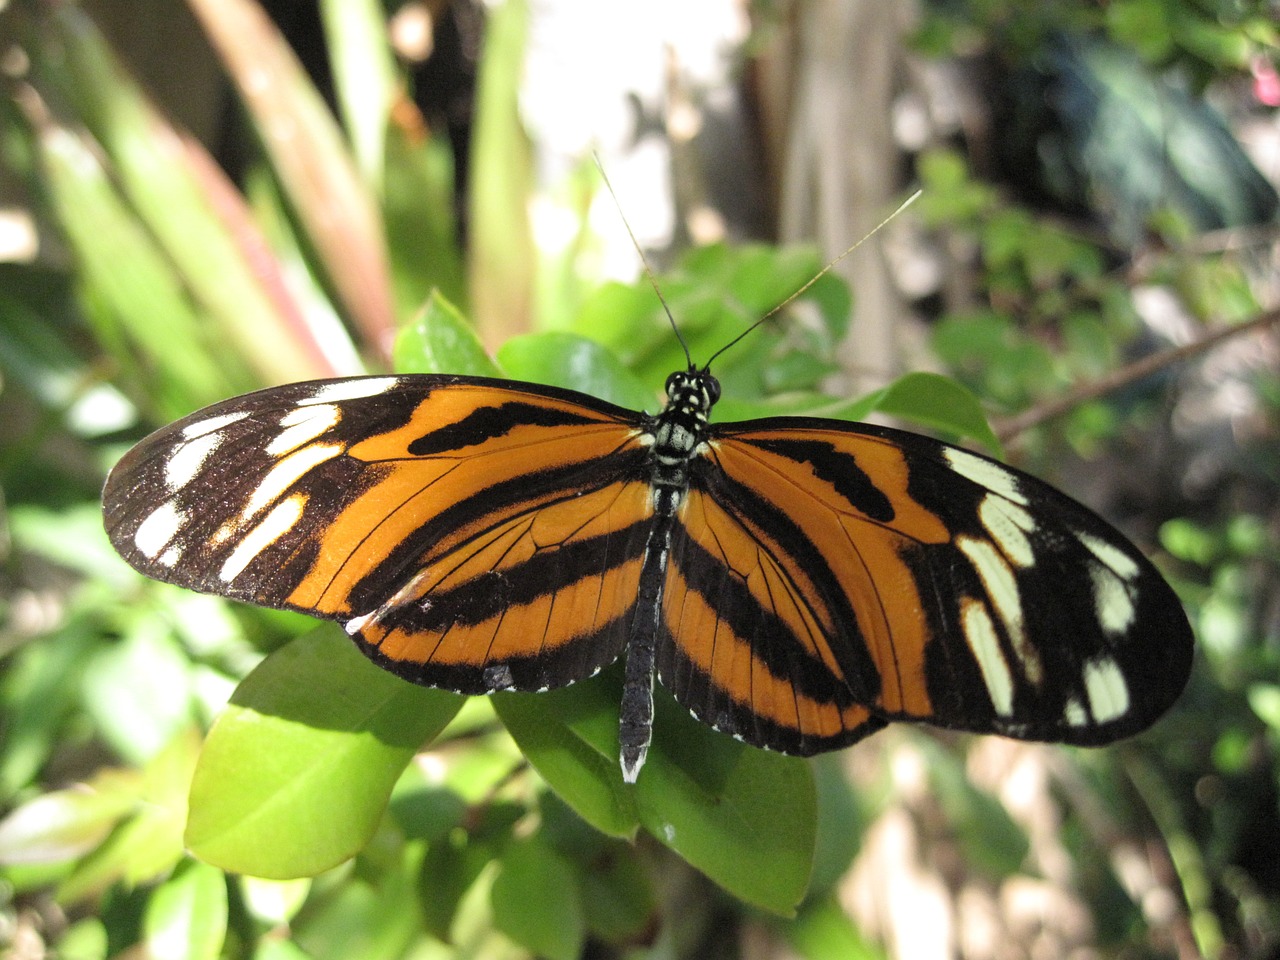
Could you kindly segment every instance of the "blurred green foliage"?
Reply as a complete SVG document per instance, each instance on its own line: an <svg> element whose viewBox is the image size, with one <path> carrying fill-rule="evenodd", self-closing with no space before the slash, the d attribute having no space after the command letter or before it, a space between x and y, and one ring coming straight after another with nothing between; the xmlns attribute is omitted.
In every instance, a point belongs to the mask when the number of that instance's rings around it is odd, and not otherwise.
<svg viewBox="0 0 1280 960"><path fill-rule="evenodd" d="M560 692L468 700L403 684L363 660L339 629L290 614L240 607L141 579L113 554L102 535L97 492L107 466L146 429L232 393L283 380L384 369L502 375L571 387L632 407L653 407L666 374L687 361L647 283L594 285L573 265L541 258L521 217L534 177L515 103L526 15L520 0L498 8L482 62L467 252L457 242L449 144L393 117L404 105L377 3L323 2L342 127L337 125L273 28L248 5L192 3L225 63L262 149L239 186L156 110L77 7L12 4L0 17L29 61L0 101L0 153L63 256L0 268L0 366L4 381L4 667L0 682L0 854L7 932L42 937L66 957L111 957L137 945L154 957L377 958L734 955L725 918L767 929L804 957L883 956L836 894L870 827L900 802L904 768L917 762L935 832L951 836L967 877L990 885L1031 872L1036 839L992 788L976 782L960 740L896 730L853 786L835 756L808 763L754 750L712 733L664 698L648 767L635 789L622 786L615 761L619 677L613 671ZM1276 874L1280 669L1273 605L1280 544L1270 502L1247 511L1228 503L1163 524L1160 543L1182 581L1206 660L1182 706L1147 738L1105 754L1063 754L1062 805L1094 812L1064 821L1059 837L1107 952L1150 955L1144 900L1114 853L1117 844L1162 839L1197 947L1211 956L1280 944L1280 878ZM933 346L956 379L916 373L856 402L822 393L851 312L849 289L828 274L803 294L806 322L771 322L718 360L724 420L800 411L859 419L877 410L998 449L978 396L998 412L1017 411L1121 364L1139 328L1128 286L1099 244L1015 206L972 176L959 155L939 151L920 158L923 224L974 244L981 306L938 322ZM694 358L707 358L822 268L814 251L718 246L688 252L658 280ZM1168 1L1110 4L1102 26L1154 62L1238 67L1275 32L1247 3L1233 24ZM1148 271L1204 319L1240 319L1259 309L1236 261L1183 251L1174 221L1167 249ZM1123 439L1161 410L1160 384L1146 383L1119 401L1089 403L1028 446L1041 463ZM1022 4L986 4L991 21L1032 43ZM979 19L925 28L921 44L956 45ZM1273 430L1280 391L1259 385ZM1170 29L1154 44L1153 18Z"/></svg>

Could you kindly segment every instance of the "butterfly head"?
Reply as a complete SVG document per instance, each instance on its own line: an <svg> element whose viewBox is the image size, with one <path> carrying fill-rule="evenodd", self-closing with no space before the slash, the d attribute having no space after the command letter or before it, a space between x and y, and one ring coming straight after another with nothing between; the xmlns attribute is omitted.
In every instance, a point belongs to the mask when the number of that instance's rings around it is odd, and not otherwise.
<svg viewBox="0 0 1280 960"><path fill-rule="evenodd" d="M691 366L688 370L672 372L667 379L665 387L667 398L666 411L677 411L683 415L705 423L712 407L720 399L721 389L719 382L705 367L700 370Z"/></svg>

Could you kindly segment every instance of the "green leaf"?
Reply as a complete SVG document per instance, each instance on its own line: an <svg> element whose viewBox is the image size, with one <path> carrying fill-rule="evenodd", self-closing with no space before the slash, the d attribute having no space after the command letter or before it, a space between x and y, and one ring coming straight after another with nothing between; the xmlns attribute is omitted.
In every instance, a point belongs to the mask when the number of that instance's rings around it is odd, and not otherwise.
<svg viewBox="0 0 1280 960"><path fill-rule="evenodd" d="M510 841L515 824L527 813L526 808L510 803L486 803L472 809L467 830L455 830L429 844L417 881L418 898L421 905L423 928L439 939L448 941L458 917L458 910L484 872Z"/></svg>
<svg viewBox="0 0 1280 960"><path fill-rule="evenodd" d="M177 736L144 767L140 793L132 815L111 832L105 841L81 861L58 888L60 902L69 903L101 894L114 884L137 886L169 872L183 858L182 833L187 814L186 800L200 739L193 728Z"/></svg>
<svg viewBox="0 0 1280 960"><path fill-rule="evenodd" d="M805 761L748 747L696 721L668 695L658 693L653 746L634 790L622 783L618 757L618 707L621 697L621 672L614 668L591 680L539 694L499 694L494 706L530 761L561 798L598 829L621 837L633 832L636 818L657 838L733 894L750 903L783 915L791 912L805 893L813 857L816 826L816 803L813 777Z"/></svg>
<svg viewBox="0 0 1280 960"><path fill-rule="evenodd" d="M827 960L834 957L843 960L882 960L886 955L882 949L869 943L835 899L825 899L806 906L794 922L783 928L786 940L799 956L811 960Z"/></svg>
<svg viewBox="0 0 1280 960"><path fill-rule="evenodd" d="M92 657L82 677L83 702L104 737L121 756L135 763L142 763L154 755L180 731L192 722L193 675L190 659L176 641L168 624L156 617L133 619L126 635L117 643L101 647Z"/></svg>
<svg viewBox="0 0 1280 960"><path fill-rule="evenodd" d="M576 960L581 954L585 936L582 896L575 871L562 856L536 836L511 844L505 852L491 890L495 926L536 955L553 960Z"/></svg>
<svg viewBox="0 0 1280 960"><path fill-rule="evenodd" d="M43 794L17 807L0 820L0 864L7 865L71 860L88 852L100 844L123 817L134 809L140 799L142 778L138 772L105 770L85 785Z"/></svg>
<svg viewBox="0 0 1280 960"><path fill-rule="evenodd" d="M502 371L486 352L471 325L454 305L438 292L433 292L419 312L398 334L393 353L395 370L405 373L446 373L464 375L502 377Z"/></svg>
<svg viewBox="0 0 1280 960"><path fill-rule="evenodd" d="M469 182L468 288L471 294L471 315L486 344L500 343L531 328L537 258L527 206L534 187L533 152L521 120L519 98L524 78L524 55L528 21L527 0L506 0L488 11L476 85Z"/></svg>
<svg viewBox="0 0 1280 960"><path fill-rule="evenodd" d="M379 191L386 166L384 143L391 109L398 94L395 63L389 45L385 11L377 0L322 0L319 6L325 32L326 48L333 74L335 94L357 166L364 180L375 192Z"/></svg>
<svg viewBox="0 0 1280 960"><path fill-rule="evenodd" d="M299 305L289 296L279 265L263 250L264 244L241 196L200 144L169 125L134 82L84 14L73 7L63 7L53 19L67 50L50 71L67 72L74 101L105 151L137 222L154 236L206 320L193 342L219 349L224 362L229 355L224 343L228 338L256 373L243 384L246 390L268 382L334 375ZM144 324L158 327L154 305L140 299L121 321L140 338ZM108 247L102 255L115 258L120 252ZM97 242L108 245L108 237L100 235Z"/></svg>
<svg viewBox="0 0 1280 960"><path fill-rule="evenodd" d="M59 939L57 945L57 955L60 960L105 960L110 955L108 935L106 928L102 921L94 916L75 922Z"/></svg>
<svg viewBox="0 0 1280 960"><path fill-rule="evenodd" d="M599 854L586 863L587 872L580 882L589 893L583 900L586 925L592 936L605 942L620 945L640 940L647 929L657 924L657 907L653 882L643 862L629 850L607 847Z"/></svg>
<svg viewBox="0 0 1280 960"><path fill-rule="evenodd" d="M313 896L307 906L290 925L294 943L316 960L403 960L409 947L420 934L423 920L414 885L414 878L420 865L418 853L412 848L397 852L382 869L361 859L363 869L330 886L324 896Z"/></svg>
<svg viewBox="0 0 1280 960"><path fill-rule="evenodd" d="M158 887L149 900L143 922L146 955L151 960L215 960L220 954L227 930L228 906L226 878L220 869L188 860L173 877Z"/></svg>
<svg viewBox="0 0 1280 960"><path fill-rule="evenodd" d="M557 690L534 694L503 693L493 696L495 710L526 757L552 789L587 822L610 836L632 837L639 825L633 791L623 783L618 758L618 706L622 694L619 670L611 669L597 677Z"/></svg>
<svg viewBox="0 0 1280 960"><path fill-rule="evenodd" d="M498 351L498 360L502 367L518 379L576 390L632 410L656 407L656 397L612 352L591 339L567 332L550 332L510 338Z"/></svg>
<svg viewBox="0 0 1280 960"><path fill-rule="evenodd" d="M848 871L860 847L867 824L860 808L857 796L845 770L845 759L837 753L828 753L810 759L809 765L814 776L817 805L815 856L810 885L810 896L831 890Z"/></svg>
<svg viewBox="0 0 1280 960"><path fill-rule="evenodd" d="M668 695L655 697L658 714L654 743L636 785L636 800L642 824L656 838L739 899L779 915L791 915L808 888L816 834L816 797L812 772L804 760L746 746L696 721Z"/></svg>
<svg viewBox="0 0 1280 960"><path fill-rule="evenodd" d="M40 129L38 140L51 198L79 266L80 277L96 309L89 311L99 339L137 383L149 383L147 393L161 417L171 419L254 384L243 369L214 365L200 350L174 349L174 343L202 343L202 320L187 298L182 280L165 254L137 222L118 193L93 146L82 137L62 128L46 125ZM140 351L146 362L146 376L138 367L134 351ZM150 322L157 316L164 317L164 324Z"/></svg>
<svg viewBox="0 0 1280 960"><path fill-rule="evenodd" d="M243 875L239 880L239 888L244 907L249 916L268 927L282 926L292 921L304 904L314 882L310 877L291 880L271 880Z"/></svg>
<svg viewBox="0 0 1280 960"><path fill-rule="evenodd" d="M1250 686L1247 691L1248 702L1255 714L1276 734L1280 734L1280 687L1274 684L1256 683Z"/></svg>
<svg viewBox="0 0 1280 960"><path fill-rule="evenodd" d="M398 776L419 747L439 733L463 703L458 696L414 686L371 664L338 629L326 627L291 642L268 657L242 683L207 738L192 786L186 841L196 855L227 870L276 879L314 875L356 854L371 837Z"/></svg>
<svg viewBox="0 0 1280 960"><path fill-rule="evenodd" d="M454 206L454 161L450 146L443 137L435 136L422 140L397 123L387 130L387 165L384 185L383 210L398 316L411 317L422 307L432 292L438 291L447 300L466 308L467 300L465 272L457 239Z"/></svg>
<svg viewBox="0 0 1280 960"><path fill-rule="evenodd" d="M312 960L312 957L301 948L291 941L271 938L262 938L258 942L252 956L252 960Z"/></svg>
<svg viewBox="0 0 1280 960"><path fill-rule="evenodd" d="M904 375L886 387L828 415L835 415L847 419L862 419L874 411L928 426L956 438L972 438L982 443L996 456L1002 455L1002 446L988 423L984 410L974 394L952 378L932 373L917 372Z"/></svg>

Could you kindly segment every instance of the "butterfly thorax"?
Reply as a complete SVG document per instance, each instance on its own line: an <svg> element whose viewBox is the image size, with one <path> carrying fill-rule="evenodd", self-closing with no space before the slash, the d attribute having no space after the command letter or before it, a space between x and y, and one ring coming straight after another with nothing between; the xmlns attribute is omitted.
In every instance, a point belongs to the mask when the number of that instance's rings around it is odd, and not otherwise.
<svg viewBox="0 0 1280 960"><path fill-rule="evenodd" d="M708 371L692 369L685 371L677 371L669 376L666 384L667 402L663 410L655 419L652 432L653 440L650 452L652 468L652 482L659 512L675 511L687 486L689 464L707 434L710 409L720 397L720 384Z"/></svg>

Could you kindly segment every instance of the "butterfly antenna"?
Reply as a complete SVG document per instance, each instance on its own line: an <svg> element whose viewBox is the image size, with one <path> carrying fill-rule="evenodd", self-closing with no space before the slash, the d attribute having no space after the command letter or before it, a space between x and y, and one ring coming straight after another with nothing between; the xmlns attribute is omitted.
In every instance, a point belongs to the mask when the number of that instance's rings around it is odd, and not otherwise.
<svg viewBox="0 0 1280 960"><path fill-rule="evenodd" d="M645 254L628 221L615 191L597 153L593 152L592 156L634 247L641 260L645 274L659 300L680 345L685 354L689 369L693 371L694 365L688 347L681 334Z"/></svg>
<svg viewBox="0 0 1280 960"><path fill-rule="evenodd" d="M713 354L704 365L704 369L709 369L711 362L800 297L814 284L850 254L878 232L919 198L923 191L918 189L898 207L865 235L829 262L802 286L779 303Z"/></svg>

